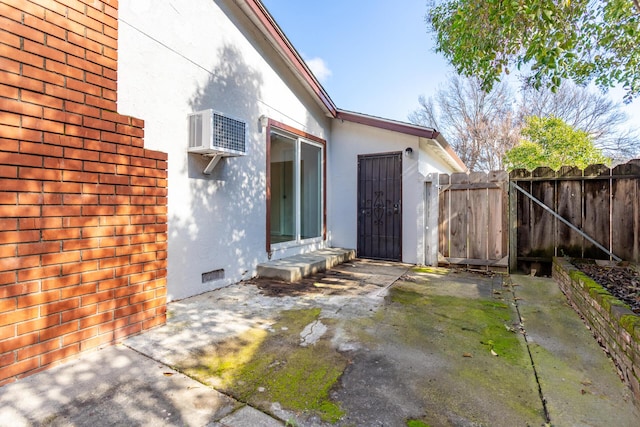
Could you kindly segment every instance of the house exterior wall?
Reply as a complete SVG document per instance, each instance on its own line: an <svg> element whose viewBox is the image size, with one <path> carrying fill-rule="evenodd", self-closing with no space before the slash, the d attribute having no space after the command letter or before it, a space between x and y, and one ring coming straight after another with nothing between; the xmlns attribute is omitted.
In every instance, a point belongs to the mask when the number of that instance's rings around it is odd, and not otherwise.
<svg viewBox="0 0 640 427"><path fill-rule="evenodd" d="M439 240L438 230L439 224L439 194L438 177L440 173L451 173L461 171L455 170L438 156L434 150L433 145L434 141L421 139L419 143L420 151L419 149L418 167L419 173L424 179L424 201L421 208L425 214L418 214L419 230L423 230L424 239L419 241L417 250L418 256L418 262L427 265L438 266ZM425 258L420 258L423 253Z"/></svg>
<svg viewBox="0 0 640 427"><path fill-rule="evenodd" d="M429 248L437 250L437 174L443 172L452 172L453 170L429 151L428 145L419 137L386 130L346 121L334 120L331 135L332 144L329 157L328 187L341 189L329 193L330 232L332 244L338 247L357 248L357 167L358 155L395 152L403 151L403 178L402 195L403 199L402 220L403 225L402 244L402 262L416 264L433 263L433 254L429 257ZM435 233L424 232L430 223L432 229L435 215ZM426 241L425 236L436 239L435 243ZM407 147L414 152L410 155L405 154ZM428 194L427 187L428 183L430 190Z"/></svg>
<svg viewBox="0 0 640 427"><path fill-rule="evenodd" d="M167 2L144 0L124 0L120 2L119 107L121 111L145 119L146 144L150 147L169 153L169 204L168 299L179 299L207 291L254 276L257 264L269 260L266 245L266 130L259 124L261 115L323 139L328 139L329 123L323 112L268 43L232 0L186 0ZM187 114L210 108L248 123L247 156L222 159L210 176L202 174L207 162L198 155L187 153L188 139ZM273 253L272 258L279 258L324 246L324 242L313 246L295 247ZM222 270L224 278L203 282L202 273Z"/></svg>
<svg viewBox="0 0 640 427"><path fill-rule="evenodd" d="M166 306L166 216L167 156L163 153L146 149L143 140L144 121L116 113L116 86L118 35L117 6L111 1L82 1L48 2L23 0L0 3L0 385L41 370L80 352L108 344L164 322Z"/></svg>

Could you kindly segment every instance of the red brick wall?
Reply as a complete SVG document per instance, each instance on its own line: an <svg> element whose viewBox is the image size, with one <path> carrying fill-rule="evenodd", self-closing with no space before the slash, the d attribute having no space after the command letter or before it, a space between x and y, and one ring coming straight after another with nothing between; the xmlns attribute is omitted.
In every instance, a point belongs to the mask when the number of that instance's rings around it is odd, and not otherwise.
<svg viewBox="0 0 640 427"><path fill-rule="evenodd" d="M601 286L596 283L563 258L557 257L553 259L553 277L567 297L571 305L582 317L595 337L611 358L617 367L622 378L631 389L637 403L640 404L640 317L631 311L629 307L617 299Z"/></svg>
<svg viewBox="0 0 640 427"><path fill-rule="evenodd" d="M117 0L0 0L0 385L40 370L82 351L110 343L165 322L167 226L167 154L143 148L143 121L116 113L117 73Z"/></svg>

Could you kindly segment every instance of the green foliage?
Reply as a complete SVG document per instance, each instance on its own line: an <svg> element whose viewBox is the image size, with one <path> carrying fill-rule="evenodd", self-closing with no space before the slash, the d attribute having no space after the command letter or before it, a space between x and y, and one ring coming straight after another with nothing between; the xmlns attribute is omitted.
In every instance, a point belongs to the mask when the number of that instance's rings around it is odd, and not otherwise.
<svg viewBox="0 0 640 427"><path fill-rule="evenodd" d="M594 144L587 133L573 128L562 120L554 116L543 118L534 116L527 118L525 126L522 131L524 139L516 146L505 153L504 164L509 171L518 168L532 170L540 166L546 166L556 170L563 166L575 166L583 169L591 164L610 162Z"/></svg>
<svg viewBox="0 0 640 427"><path fill-rule="evenodd" d="M539 166L545 165L545 157L543 148L539 144L526 140L522 140L517 146L506 152L503 162L508 171L519 168L530 170L533 170Z"/></svg>
<svg viewBox="0 0 640 427"><path fill-rule="evenodd" d="M602 89L621 84L625 90L625 101L629 102L640 93L640 18L640 3L634 0L446 0L429 9L427 22L435 32L436 52L441 52L460 74L478 77L487 91L506 73L518 69L530 70L529 81L536 89L545 86L555 91L566 78L581 84L593 81Z"/></svg>

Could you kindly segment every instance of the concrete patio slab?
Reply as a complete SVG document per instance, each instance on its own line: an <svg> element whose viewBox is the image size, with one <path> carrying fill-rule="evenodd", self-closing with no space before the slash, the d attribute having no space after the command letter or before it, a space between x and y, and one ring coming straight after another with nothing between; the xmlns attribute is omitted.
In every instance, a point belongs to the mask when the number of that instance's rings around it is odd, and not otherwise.
<svg viewBox="0 0 640 427"><path fill-rule="evenodd" d="M50 426L105 426L109 425L168 426L202 426L222 420L244 405L162 364L123 346L113 346L84 356L76 360L0 388L0 426L14 427L43 425Z"/></svg>
<svg viewBox="0 0 640 427"><path fill-rule="evenodd" d="M513 287L501 276L354 259L328 272L293 283L258 278L170 304L167 325L125 340L124 345L108 348L0 388L0 426L57 425L144 425L261 426L292 425L313 427L336 426L405 426L412 420L431 426L583 425L587 426L640 425L640 416L616 371L574 312L568 307L553 280L513 276Z"/></svg>
<svg viewBox="0 0 640 427"><path fill-rule="evenodd" d="M511 275L514 291L528 340L529 347L549 416L555 426L604 426L608 425L629 426L640 425L640 412L634 403L632 393L621 381L612 361L598 344L591 332L569 304L554 280L521 275Z"/></svg>

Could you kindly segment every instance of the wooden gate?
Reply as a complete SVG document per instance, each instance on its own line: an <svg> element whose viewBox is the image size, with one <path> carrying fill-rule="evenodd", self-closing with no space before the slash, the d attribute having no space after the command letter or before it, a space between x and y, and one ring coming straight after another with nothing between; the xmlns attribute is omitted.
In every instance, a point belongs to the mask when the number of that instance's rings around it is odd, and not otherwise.
<svg viewBox="0 0 640 427"><path fill-rule="evenodd" d="M358 257L398 261L402 261L402 152L385 154L365 155L358 156L358 232L357 249Z"/></svg>
<svg viewBox="0 0 640 427"><path fill-rule="evenodd" d="M508 268L508 175L504 170L487 173L481 172L446 174L440 174L439 180L439 257L443 264L463 266L470 268L505 272Z"/></svg>

